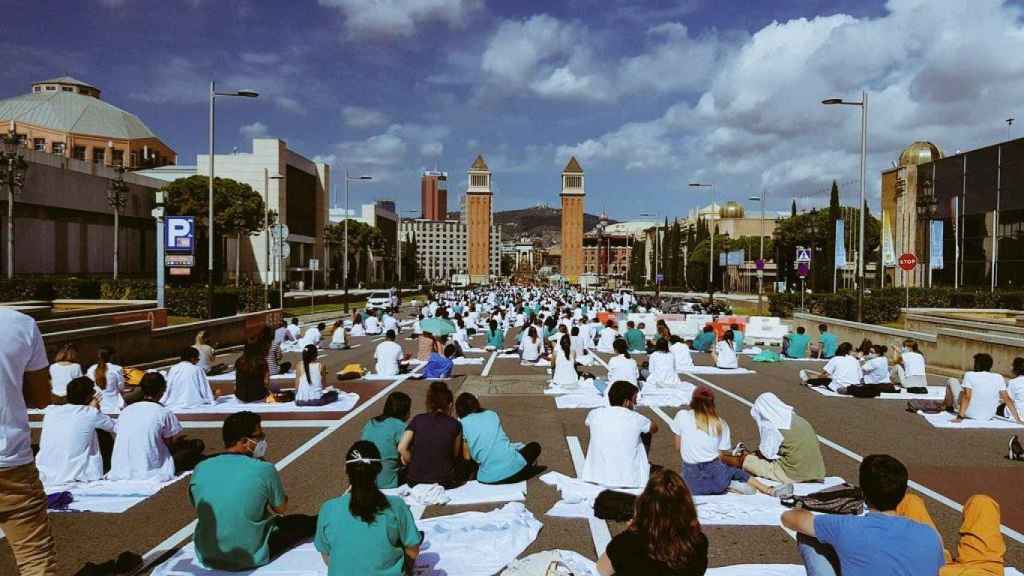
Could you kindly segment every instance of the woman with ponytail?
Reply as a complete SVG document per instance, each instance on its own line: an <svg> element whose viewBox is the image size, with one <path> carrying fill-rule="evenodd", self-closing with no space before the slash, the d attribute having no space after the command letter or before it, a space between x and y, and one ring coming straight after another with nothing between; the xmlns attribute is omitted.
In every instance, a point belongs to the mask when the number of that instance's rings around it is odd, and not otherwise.
<svg viewBox="0 0 1024 576"><path fill-rule="evenodd" d="M422 535L416 527L415 520L409 508L400 497L384 495L376 485L376 479L382 468L380 452L372 442L361 440L352 445L346 454L345 470L349 480L349 492L324 503L319 512L314 543L328 567L328 576L339 576L345 574L357 574L371 576L399 576L412 573L412 567L419 553Z"/></svg>
<svg viewBox="0 0 1024 576"><path fill-rule="evenodd" d="M95 384L100 391L100 411L106 414L115 413L125 406L122 395L124 391L124 383L123 368L116 364L112 363L112 359L116 353L114 347L104 346L97 351L97 362L87 370L87 375Z"/></svg>
<svg viewBox="0 0 1024 576"><path fill-rule="evenodd" d="M554 360L555 360L553 378L553 382L554 386L575 386L579 380L579 376L576 369L576 353L572 349L572 338L568 335L562 335L555 349Z"/></svg>
<svg viewBox="0 0 1024 576"><path fill-rule="evenodd" d="M323 392L323 382L326 374L325 367L318 361L319 349L315 344L309 344L302 350L302 361L296 373L296 406L321 406L335 402L338 398L338 392L333 390L327 393Z"/></svg>

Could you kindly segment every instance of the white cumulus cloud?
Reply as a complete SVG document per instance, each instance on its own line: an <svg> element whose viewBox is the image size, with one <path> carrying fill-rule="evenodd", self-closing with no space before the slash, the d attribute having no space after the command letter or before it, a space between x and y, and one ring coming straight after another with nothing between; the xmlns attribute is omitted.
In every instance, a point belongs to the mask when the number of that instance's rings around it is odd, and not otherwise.
<svg viewBox="0 0 1024 576"><path fill-rule="evenodd" d="M319 0L320 5L338 9L345 18L345 28L350 35L356 37L380 37L411 36L415 33L417 25L424 23L439 22L454 28L463 28L471 14L481 7L482 0Z"/></svg>

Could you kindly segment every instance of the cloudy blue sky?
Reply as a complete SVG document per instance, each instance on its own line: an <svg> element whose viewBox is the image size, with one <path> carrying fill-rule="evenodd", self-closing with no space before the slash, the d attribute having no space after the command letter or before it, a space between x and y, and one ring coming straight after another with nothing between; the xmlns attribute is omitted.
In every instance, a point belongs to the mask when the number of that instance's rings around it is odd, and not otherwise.
<svg viewBox="0 0 1024 576"><path fill-rule="evenodd" d="M136 113L189 163L206 147L206 89L211 78L224 88L255 88L263 94L259 100L223 100L218 107L218 152L248 151L251 136L276 135L304 154L331 162L335 170L372 174L376 182L360 186L354 200L396 198L403 209L419 208L418 172L436 166L453 174L452 196L465 189L465 169L482 152L493 170L497 210L557 201L560 170L574 153L587 172L588 211L623 219L649 212L673 216L707 200L706 191L685 186L691 179L717 183L721 199L739 199L767 189L770 208L786 209L795 197L803 208L827 201L827 185L836 178L850 200L858 189L859 115L854 107L822 107L818 101L831 95L856 99L864 88L870 97L869 191L876 199L880 172L914 139L932 140L949 153L1006 138L1006 118L1015 114L1024 86L1024 41L1021 5L1007 0L782 0L759 2L744 0L568 0L564 2L528 0L81 0L77 2L0 0L6 31L0 43L0 97L27 92L32 81L67 73L103 88L106 100Z"/></svg>

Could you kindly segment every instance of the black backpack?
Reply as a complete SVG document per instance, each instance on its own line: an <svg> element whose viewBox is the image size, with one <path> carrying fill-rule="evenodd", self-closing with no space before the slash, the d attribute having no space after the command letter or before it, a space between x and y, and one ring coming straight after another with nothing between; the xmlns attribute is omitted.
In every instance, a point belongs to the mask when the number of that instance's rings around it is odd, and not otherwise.
<svg viewBox="0 0 1024 576"><path fill-rule="evenodd" d="M843 483L805 496L793 496L779 500L781 504L789 508L801 509L816 512L835 514L858 515L864 511L865 503L862 491L859 487L855 487L847 483Z"/></svg>
<svg viewBox="0 0 1024 576"><path fill-rule="evenodd" d="M635 504L637 497L631 494L609 490L603 490L596 498L594 504L594 513L597 518L604 520L610 520L622 522L628 521L633 517Z"/></svg>

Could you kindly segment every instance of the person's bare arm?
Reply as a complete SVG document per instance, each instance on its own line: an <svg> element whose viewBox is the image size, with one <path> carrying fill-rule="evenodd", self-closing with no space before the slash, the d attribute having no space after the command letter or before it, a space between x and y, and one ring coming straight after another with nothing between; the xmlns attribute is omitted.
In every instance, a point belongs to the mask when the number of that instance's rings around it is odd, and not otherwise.
<svg viewBox="0 0 1024 576"><path fill-rule="evenodd" d="M1002 391L1000 394L1002 402L1006 405L1006 409L1013 416L1011 417L1024 425L1024 419L1021 418L1016 405L1013 399L1007 391Z"/></svg>
<svg viewBox="0 0 1024 576"><path fill-rule="evenodd" d="M403 434L398 446L398 450L401 457L402 464L407 465L410 463L412 455L411 450L411 445L414 435L412 431L406 429Z"/></svg>
<svg viewBox="0 0 1024 576"><path fill-rule="evenodd" d="M682 443L682 439L679 435L674 435L674 445L677 452L681 452Z"/></svg>
<svg viewBox="0 0 1024 576"><path fill-rule="evenodd" d="M805 510L789 510L784 512L781 518L784 527L810 537L816 537L814 526L814 514Z"/></svg>
<svg viewBox="0 0 1024 576"><path fill-rule="evenodd" d="M26 404L30 408L45 408L50 402L51 387L48 368L32 371L26 371L23 376L23 394Z"/></svg>
<svg viewBox="0 0 1024 576"><path fill-rule="evenodd" d="M961 421L965 418L965 414L969 408L972 396L972 391L968 388L964 388L961 393L960 406L957 417L952 421L957 422Z"/></svg>
<svg viewBox="0 0 1024 576"><path fill-rule="evenodd" d="M471 460L471 455L469 446L467 441L463 440L462 442L461 453L463 459L467 460Z"/></svg>
<svg viewBox="0 0 1024 576"><path fill-rule="evenodd" d="M462 434L458 434L454 442L454 455L456 459L460 458L463 452L463 448L465 444ZM466 446L466 450L468 454L468 446ZM467 454L466 459L469 459Z"/></svg>
<svg viewBox="0 0 1024 576"><path fill-rule="evenodd" d="M651 421L650 427L649 434L653 435L657 433L659 431L659 427L658 426L655 422Z"/></svg>
<svg viewBox="0 0 1024 576"><path fill-rule="evenodd" d="M606 553L600 557L600 558L597 564L597 568L598 572L601 576L612 576L615 572L614 568L611 563L611 562Z"/></svg>

